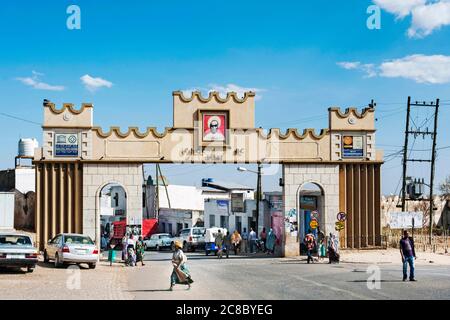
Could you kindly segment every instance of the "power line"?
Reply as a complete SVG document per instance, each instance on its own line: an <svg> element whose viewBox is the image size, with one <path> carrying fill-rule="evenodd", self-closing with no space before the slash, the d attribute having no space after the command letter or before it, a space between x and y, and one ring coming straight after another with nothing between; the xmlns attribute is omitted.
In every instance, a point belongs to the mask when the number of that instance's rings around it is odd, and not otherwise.
<svg viewBox="0 0 450 320"><path fill-rule="evenodd" d="M41 123L40 123L23 118L9 114L2 112L0 112L0 115L17 120L41 126Z"/></svg>

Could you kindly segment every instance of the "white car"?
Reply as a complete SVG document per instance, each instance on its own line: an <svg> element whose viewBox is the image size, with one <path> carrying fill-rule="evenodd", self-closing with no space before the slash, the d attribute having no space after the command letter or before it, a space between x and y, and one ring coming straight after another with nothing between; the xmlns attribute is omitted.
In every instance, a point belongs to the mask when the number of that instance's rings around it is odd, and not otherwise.
<svg viewBox="0 0 450 320"><path fill-rule="evenodd" d="M172 239L172 245L171 247L173 251L175 250L174 245L174 240L179 240L183 245L183 251L187 252L188 251L194 251L198 248L204 248L205 244L205 236L206 228L202 227L193 227L180 230L177 236Z"/></svg>
<svg viewBox="0 0 450 320"><path fill-rule="evenodd" d="M146 251L148 249L154 249L158 251L161 249L166 248L170 248L173 241L173 239L171 235L167 233L160 233L158 234L154 234L150 236L150 238L144 240L145 247Z"/></svg>
<svg viewBox="0 0 450 320"><path fill-rule="evenodd" d="M36 265L38 261L38 250L33 246L31 238L27 235L18 233L10 232L12 233L0 233L0 267L27 268L27 272L33 272Z"/></svg>
<svg viewBox="0 0 450 320"><path fill-rule="evenodd" d="M99 258L99 251L98 249L90 237L80 234L69 234L63 233L56 236L48 242L44 250L44 262L49 262L50 260L54 260L55 267L57 268L69 263L74 263L78 264L87 263L90 269L94 269Z"/></svg>

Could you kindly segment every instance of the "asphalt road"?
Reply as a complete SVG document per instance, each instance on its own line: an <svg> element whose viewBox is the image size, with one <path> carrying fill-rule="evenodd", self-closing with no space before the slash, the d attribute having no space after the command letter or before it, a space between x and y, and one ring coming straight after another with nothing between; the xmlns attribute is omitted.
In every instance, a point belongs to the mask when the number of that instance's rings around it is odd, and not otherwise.
<svg viewBox="0 0 450 320"><path fill-rule="evenodd" d="M146 266L131 268L128 273L128 293L139 299L215 299L219 300L240 299L353 299L450 299L450 266L444 265L416 266L416 282L402 281L401 264L380 264L369 267L380 271L379 281L367 283L370 276L374 277L374 273L367 273L369 264L345 263L331 265L324 263L307 264L303 257L299 259L277 258L250 256L252 257L232 256L220 260L213 256L206 257L203 253L188 253L188 263L194 283L189 291L185 286L177 285L174 291L169 291L171 268L171 252L150 252L146 252Z"/></svg>

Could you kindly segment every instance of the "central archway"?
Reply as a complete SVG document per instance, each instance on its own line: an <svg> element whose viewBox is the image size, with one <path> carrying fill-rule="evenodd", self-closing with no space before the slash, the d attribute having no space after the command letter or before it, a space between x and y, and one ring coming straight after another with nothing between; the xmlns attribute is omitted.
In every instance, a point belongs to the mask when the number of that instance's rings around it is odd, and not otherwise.
<svg viewBox="0 0 450 320"><path fill-rule="evenodd" d="M326 222L325 215L325 194L324 189L320 183L313 181L308 181L299 186L297 193L297 229L300 247L300 254L305 253L306 251L303 245L303 240L306 234L311 231L317 239L319 230L323 230ZM317 220L318 224L317 228L311 227L311 222L313 219Z"/></svg>
<svg viewBox="0 0 450 320"><path fill-rule="evenodd" d="M127 210L128 206L127 193L125 187L121 184L117 182L108 182L100 187L97 194L97 233L98 231L97 237L100 241L100 247L104 251L109 243L118 243L121 239L121 233L114 229L114 224L120 222L120 224L116 224L116 228L120 227L125 230L127 223Z"/></svg>

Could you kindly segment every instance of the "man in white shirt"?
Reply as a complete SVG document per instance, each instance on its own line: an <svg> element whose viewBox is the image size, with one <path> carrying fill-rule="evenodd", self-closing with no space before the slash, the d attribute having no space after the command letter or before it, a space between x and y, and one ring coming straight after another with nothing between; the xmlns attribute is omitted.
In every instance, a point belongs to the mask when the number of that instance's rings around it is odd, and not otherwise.
<svg viewBox="0 0 450 320"><path fill-rule="evenodd" d="M250 228L249 238L250 246L250 253L255 253L255 247L257 238L257 234L256 233L253 229L254 228Z"/></svg>

